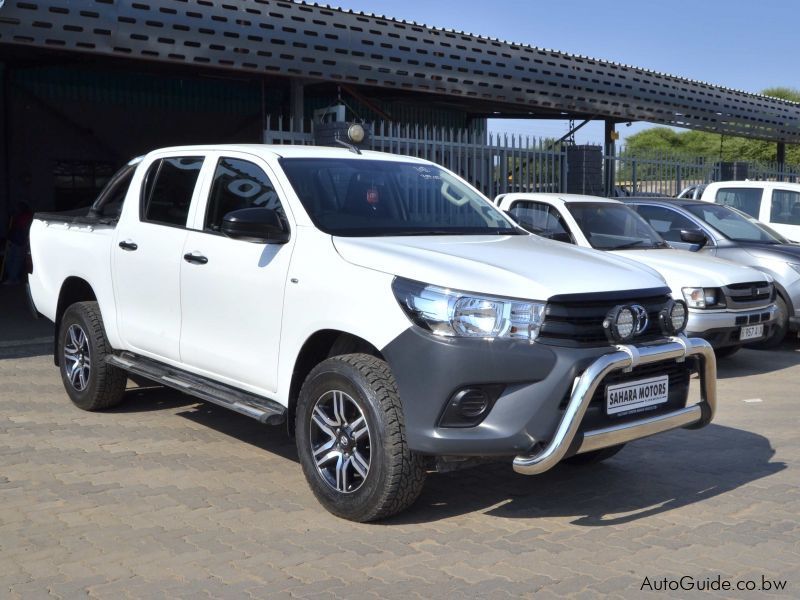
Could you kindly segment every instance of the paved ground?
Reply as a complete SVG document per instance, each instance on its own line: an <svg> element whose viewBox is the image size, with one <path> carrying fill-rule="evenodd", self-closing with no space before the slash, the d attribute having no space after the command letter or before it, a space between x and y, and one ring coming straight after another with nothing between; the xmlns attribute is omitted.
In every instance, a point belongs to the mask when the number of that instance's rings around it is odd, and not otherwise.
<svg viewBox="0 0 800 600"><path fill-rule="evenodd" d="M265 428L250 420L164 389L132 390L126 407L107 414L87 414L70 406L50 358L28 350L0 361L0 597L23 598L225 597L392 598L475 597L638 596L646 576L651 586L683 576L762 582L761 578L789 580L784 596L800 595L800 439L797 428L800 405L800 345L792 342L776 353L743 352L723 364L720 385L721 408L716 423L699 432L680 431L634 443L607 464L589 469L564 466L536 479L515 475L508 464L491 465L464 472L431 476L419 503L407 513L380 525L356 525L331 517L318 506L304 482L292 443L280 428Z"/></svg>

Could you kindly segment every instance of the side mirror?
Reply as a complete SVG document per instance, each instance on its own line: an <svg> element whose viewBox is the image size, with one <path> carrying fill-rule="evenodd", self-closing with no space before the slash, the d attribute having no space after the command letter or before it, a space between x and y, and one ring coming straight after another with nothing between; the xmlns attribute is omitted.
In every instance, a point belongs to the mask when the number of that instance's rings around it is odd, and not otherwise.
<svg viewBox="0 0 800 600"><path fill-rule="evenodd" d="M229 212L223 218L220 232L231 238L257 243L276 244L283 244L289 242L290 234L277 211L269 208L246 208Z"/></svg>
<svg viewBox="0 0 800 600"><path fill-rule="evenodd" d="M698 246L695 250L700 250L708 243L708 239L702 231L698 229L693 229L687 230L681 230L681 239L683 242Z"/></svg>

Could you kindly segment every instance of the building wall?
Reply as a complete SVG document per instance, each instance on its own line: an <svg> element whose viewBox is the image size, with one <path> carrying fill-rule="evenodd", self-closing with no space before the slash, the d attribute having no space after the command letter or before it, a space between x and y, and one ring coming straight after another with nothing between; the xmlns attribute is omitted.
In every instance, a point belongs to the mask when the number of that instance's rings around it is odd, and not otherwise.
<svg viewBox="0 0 800 600"><path fill-rule="evenodd" d="M18 201L26 201L35 210L67 209L75 202L85 205L93 199L96 185L130 158L161 146L202 143L259 142L262 134L262 91L260 81L242 81L163 75L79 66L65 67L21 67L6 64L5 114L8 131L1 131L3 146L9 149L7 158L0 155L0 174L7 168L0 191L6 198L0 204L0 237L4 235L9 215ZM72 195L56 192L65 186L64 170L97 171L91 185L84 176L77 176L78 193ZM283 96L283 86L277 82L270 96Z"/></svg>

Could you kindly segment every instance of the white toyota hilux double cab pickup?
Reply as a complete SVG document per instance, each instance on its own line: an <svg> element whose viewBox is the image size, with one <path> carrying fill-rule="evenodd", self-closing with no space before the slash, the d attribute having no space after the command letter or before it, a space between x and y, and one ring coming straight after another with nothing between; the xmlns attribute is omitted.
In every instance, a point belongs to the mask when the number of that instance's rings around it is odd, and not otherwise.
<svg viewBox="0 0 800 600"><path fill-rule="evenodd" d="M636 211L618 201L588 195L545 193L513 193L497 196L495 203L525 228L547 238L626 256L651 267L662 275L671 289L673 297L684 297L689 309L687 336L704 338L714 347L718 357L733 355L744 344L770 339L777 326L776 292L770 276L758 270L721 259L672 248Z"/></svg>
<svg viewBox="0 0 800 600"><path fill-rule="evenodd" d="M587 463L610 457L626 442L680 427L699 428L710 422L715 411L716 362L707 341L685 337L686 305L671 298L662 278L650 269L621 257L544 240L525 232L461 178L425 160L348 149L235 145L161 149L134 161L115 175L89 211L79 215L37 214L31 233L33 265L29 288L35 309L57 325L55 356L68 396L80 409L101 410L124 400L127 377L148 379L268 423L288 422L308 484L323 506L336 515L361 522L383 518L404 509L418 497L428 470L506 456L520 474L540 474L565 459ZM700 401L688 400L692 374L699 373Z"/></svg>

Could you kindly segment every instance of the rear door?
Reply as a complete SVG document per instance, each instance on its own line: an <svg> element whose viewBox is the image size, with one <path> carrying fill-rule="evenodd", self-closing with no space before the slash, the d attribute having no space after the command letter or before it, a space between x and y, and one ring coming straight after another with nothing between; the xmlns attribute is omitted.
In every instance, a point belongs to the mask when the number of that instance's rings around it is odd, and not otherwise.
<svg viewBox="0 0 800 600"><path fill-rule="evenodd" d="M122 340L132 350L154 358L179 361L179 338L181 322L180 305L180 270L182 259L182 250L188 234L187 227L199 188L200 175L205 156L194 155L169 155L155 159L147 167L136 198L134 188L126 200L111 250L118 321Z"/></svg>
<svg viewBox="0 0 800 600"><path fill-rule="evenodd" d="M277 390L277 368L285 286L295 235L285 244L266 244L228 238L219 232L223 217L233 210L256 207L272 208L280 212L288 228L290 216L268 165L253 155L228 152L209 155L209 174L192 228L185 241L180 266L182 324L180 352L184 364L207 375L256 393L268 394Z"/></svg>

